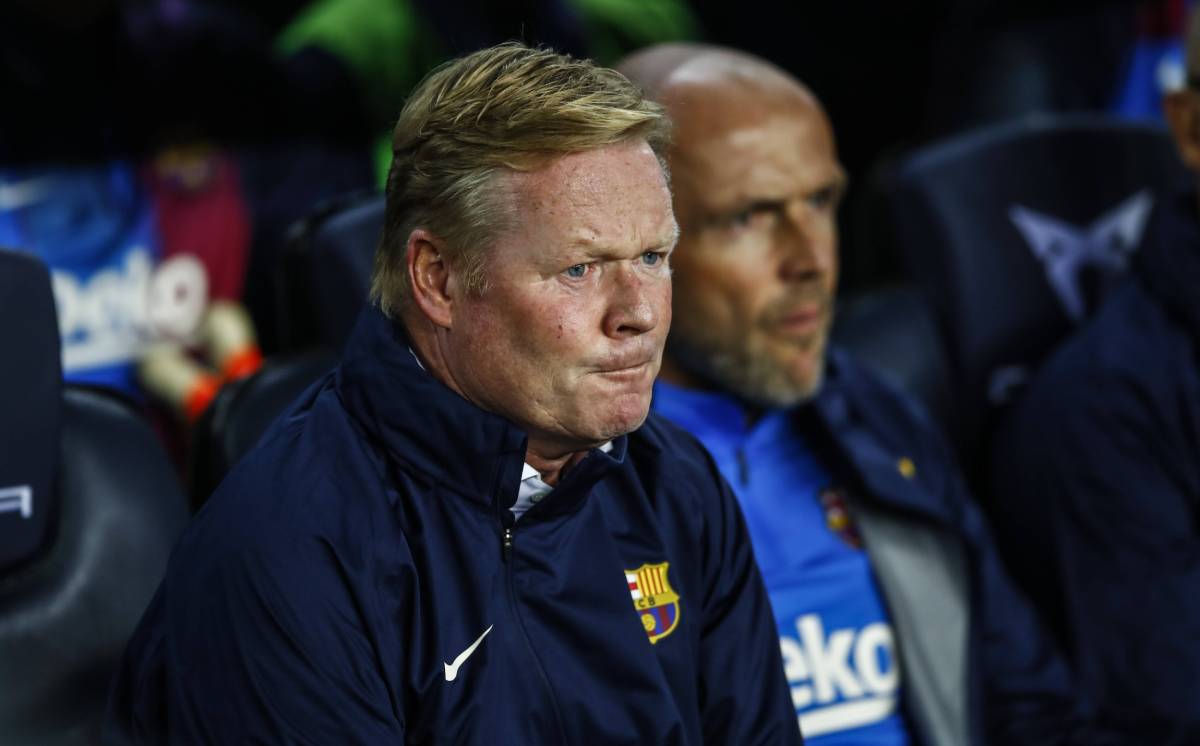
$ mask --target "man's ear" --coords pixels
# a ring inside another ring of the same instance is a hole
[[[1187,168],[1200,173],[1200,95],[1188,89],[1171,92],[1163,100],[1164,114],[1172,133],[1181,158]]]
[[[444,253],[445,244],[443,240],[422,228],[417,228],[410,233],[406,246],[406,262],[409,281],[416,306],[434,325],[448,329],[452,327],[454,302],[456,298],[456,284],[452,280],[450,268]]]

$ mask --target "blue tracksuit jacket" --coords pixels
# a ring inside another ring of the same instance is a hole
[[[634,434],[616,439],[611,453],[593,452],[570,471],[556,490],[514,525],[508,508],[517,495],[527,436],[510,422],[476,408],[419,369],[400,328],[372,309],[362,316],[339,367],[284,415],[198,514],[173,553],[166,577],[130,644],[112,696],[105,738],[111,742],[369,744],[797,744],[801,741],[783,673],[774,621],[736,502],[706,452],[693,439],[653,416]]]
[[[826,379],[816,399],[787,413],[793,427],[775,436],[801,438],[806,449],[817,457],[843,495],[873,570],[899,657],[900,694],[911,743],[923,746],[983,746],[984,744],[1086,744],[1088,746],[1112,743],[1085,726],[1066,668],[1028,602],[1019,594],[1001,562],[978,508],[968,492],[948,446],[925,416],[910,400],[840,349],[831,349],[827,365]],[[848,645],[823,647],[820,635],[807,638],[785,628],[794,628],[792,614],[804,613],[799,589],[789,587],[795,572],[784,551],[766,552],[759,559],[768,578],[789,579],[776,587],[782,592],[775,609],[782,614],[779,628],[791,654],[784,656],[797,702],[813,703],[813,685],[820,669],[841,672],[836,686],[827,686],[823,714],[857,706],[859,712],[888,692],[861,683],[842,689],[862,667]],[[781,526],[798,537],[811,535],[813,513],[798,504],[817,499],[804,486],[781,481],[767,489],[761,482],[770,471],[746,478],[759,481],[758,490],[773,489],[777,493],[766,510],[762,501],[744,494],[753,532],[755,526]],[[734,436],[720,431],[729,421],[725,416],[706,421],[703,413],[693,413],[677,420],[693,428],[705,444]],[[725,451],[727,473],[736,474],[744,462]],[[661,408],[677,417],[682,399]],[[830,739],[874,736],[844,733]],[[762,538],[779,542],[778,533]],[[828,704],[837,692],[839,704]],[[695,407],[704,397],[691,397]]]
[[[887,607],[901,661],[902,699],[917,742],[927,746],[979,744],[1110,744],[1111,736],[1094,730],[1073,689],[1071,678],[1042,622],[1016,587],[998,554],[983,516],[967,489],[950,448],[925,415],[904,395],[836,347],[830,353],[825,382],[817,399],[796,411],[814,437],[812,445],[849,489],[848,499]]]

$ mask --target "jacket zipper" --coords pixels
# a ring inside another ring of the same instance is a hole
[[[515,592],[512,559],[514,527],[503,527],[502,538],[502,555],[504,559],[507,593],[513,617],[517,624],[520,634],[526,645],[527,653],[532,660],[542,682],[548,694],[547,699],[551,705],[556,725],[563,743],[567,743],[565,729],[552,686],[530,640],[521,616]]]

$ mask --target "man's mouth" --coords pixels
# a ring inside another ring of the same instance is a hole
[[[653,358],[638,357],[640,358],[622,359],[611,361],[601,366],[595,371],[606,378],[620,380],[636,380],[646,375],[650,369]]]
[[[789,336],[809,336],[818,333],[824,329],[827,317],[825,303],[814,302],[805,304],[792,309],[777,317],[772,325],[781,332]]]

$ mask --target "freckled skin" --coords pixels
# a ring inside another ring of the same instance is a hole
[[[539,171],[508,174],[502,180],[517,216],[515,227],[488,249],[486,265],[488,288],[481,297],[459,298],[443,351],[450,374],[462,394],[485,409],[504,415],[530,432],[530,452],[553,458],[585,450],[637,428],[645,420],[671,317],[671,281],[667,258],[677,232],[665,177],[650,147],[640,140],[558,158]]]

